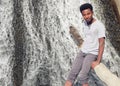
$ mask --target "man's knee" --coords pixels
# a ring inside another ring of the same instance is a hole
[[[79,79],[82,80],[84,80],[88,78],[88,74],[82,73],[79,74]]]

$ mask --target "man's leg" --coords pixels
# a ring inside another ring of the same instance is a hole
[[[88,86],[88,77],[89,79],[88,74],[89,72],[91,67],[91,63],[97,58],[97,55],[89,54],[87,54],[84,59],[81,71],[80,70],[79,78],[81,82],[81,84],[84,84],[81,86]]]
[[[74,82],[76,78],[79,73],[82,66],[82,65],[84,58],[84,53],[80,51],[77,55],[77,56],[74,61],[72,67],[72,68],[68,76],[68,78],[65,84],[65,86],[72,86],[72,85]]]

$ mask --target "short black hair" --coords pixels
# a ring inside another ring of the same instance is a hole
[[[91,9],[92,12],[93,10],[93,8],[91,4],[89,3],[84,3],[86,4],[82,4],[80,7],[80,12],[82,13],[83,10],[87,9]]]

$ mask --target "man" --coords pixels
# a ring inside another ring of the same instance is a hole
[[[93,17],[93,8],[91,4],[87,3],[84,4],[80,6],[80,11],[85,21],[83,23],[83,31],[84,35],[83,37],[84,41],[82,45],[81,49],[73,63],[72,68],[70,72],[67,80],[65,84],[65,86],[73,86],[73,84],[75,80],[77,77],[77,75],[79,79],[81,84],[83,85],[81,86],[88,86],[88,81],[89,77],[88,74],[90,70],[91,66],[94,70],[94,67],[100,63],[102,58],[103,50],[104,52],[105,38],[105,28],[103,24],[99,21]],[[78,75],[79,73],[79,77]]]

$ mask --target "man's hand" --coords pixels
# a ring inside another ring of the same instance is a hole
[[[101,62],[96,61],[93,61],[91,65],[92,69],[93,69]]]

